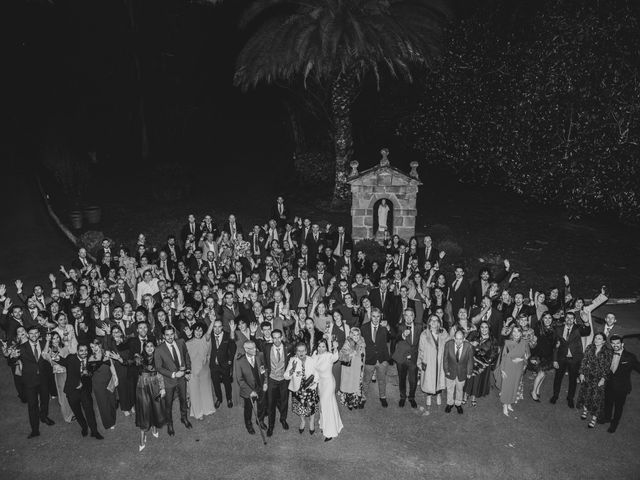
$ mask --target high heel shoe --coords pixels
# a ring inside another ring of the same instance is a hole
[[[332,438],[325,437],[324,440],[324,442],[328,442],[332,440]]]
[[[139,445],[139,452],[141,452],[146,446],[146,444],[142,444],[144,445]]]
[[[159,432],[157,429],[154,431],[152,431],[152,435],[156,438],[159,438]]]
[[[315,428],[313,429],[309,429],[310,436],[311,434],[312,436],[315,432]]]
[[[298,429],[300,434],[302,434],[304,432],[305,428],[306,427],[303,427]]]
[[[531,398],[536,402],[540,402],[540,400],[539,396],[537,396],[533,390],[530,393]]]

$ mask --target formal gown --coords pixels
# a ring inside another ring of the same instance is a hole
[[[67,396],[64,392],[64,387],[67,375],[66,368],[54,362],[52,365],[54,375],[57,394],[57,398],[61,408],[61,412],[65,422],[70,423],[73,421],[74,415],[68,402]],[[60,351],[61,356],[66,357],[69,353],[69,348],[63,347]]]
[[[164,380],[161,374],[159,374],[155,368],[155,364],[152,357],[144,359],[142,365],[139,366],[139,375],[136,387],[136,397],[135,422],[137,427],[144,430],[148,430],[152,427],[161,428],[166,422],[164,406],[164,402],[160,394],[162,389],[164,389]]]
[[[500,401],[504,404],[512,404],[523,398],[521,384],[522,377],[527,364],[527,360],[530,355],[529,350],[529,343],[523,339],[517,342],[509,339],[505,341],[499,364],[494,372],[494,377],[496,381],[496,385],[500,390]],[[513,361],[519,358],[523,360],[519,362]],[[505,372],[504,379],[501,372]]]
[[[498,342],[490,336],[486,338],[482,338],[479,332],[477,331],[468,336],[470,341],[477,341],[478,345],[474,349],[474,365],[472,375],[466,382],[464,388],[464,392],[477,398],[485,396],[489,394],[491,386],[491,377],[493,372],[493,368],[497,361],[499,351]]]
[[[585,378],[581,384],[576,405],[579,408],[585,408],[592,415],[601,419],[604,407],[604,403],[605,385],[597,386],[602,378],[607,378],[610,372],[613,352],[608,346],[603,345],[597,354],[595,345],[591,344],[586,348],[580,369],[580,374],[583,374]]]
[[[216,411],[214,405],[211,375],[209,367],[209,361],[211,349],[211,341],[203,337],[199,339],[193,338],[186,343],[187,348],[191,361],[191,377],[188,383],[188,388],[190,400],[190,415],[201,420],[203,416],[212,414]]]
[[[335,380],[332,371],[333,364],[338,360],[338,353],[326,352],[322,354],[315,354],[314,357],[316,361],[316,369],[318,376],[318,382],[319,402],[321,414],[319,421],[319,426],[325,437],[330,438],[337,437],[343,427],[339,411],[335,393]]]
[[[109,362],[97,361],[88,361],[88,368],[92,373],[92,388],[102,423],[104,428],[108,429],[116,425],[116,397],[115,392],[109,391],[107,387],[111,380],[112,374]]]

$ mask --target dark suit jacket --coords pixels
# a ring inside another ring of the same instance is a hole
[[[40,358],[37,362],[34,356],[30,341],[28,341],[20,345],[20,359],[22,363],[22,379],[24,386],[28,388],[38,386],[43,382],[47,383],[46,375],[48,363],[42,356],[42,352],[44,349],[44,342],[40,340]]]
[[[330,246],[335,250],[338,244],[339,238],[339,234],[336,230],[329,235]],[[353,242],[351,236],[345,231],[343,242],[343,249],[350,248],[348,249],[353,249]]]
[[[90,376],[81,376],[81,364],[80,360],[76,354],[71,354],[64,358],[60,358],[57,363],[66,368],[66,381],[63,390],[66,395],[69,395],[78,389],[77,387],[82,384],[86,388],[90,390],[91,386],[91,380]]]
[[[286,208],[286,203],[283,202],[283,209],[282,216],[286,217],[282,220],[278,207],[278,202],[272,205],[270,216],[270,218],[275,220],[279,226],[283,226],[287,221],[289,217],[289,211],[287,207]]]
[[[112,304],[114,307],[118,306],[122,307],[126,303],[130,303],[134,308],[136,304],[135,296],[129,286],[125,284],[124,291],[124,300],[121,295],[118,291],[116,286],[112,290]]]
[[[492,336],[497,339],[501,338],[501,332],[504,325],[503,316],[502,312],[494,308],[491,308],[489,316],[487,320],[489,324],[490,330]],[[474,307],[470,314],[470,318],[472,318],[479,314],[482,310],[481,307]]]
[[[172,373],[179,371],[179,367],[174,361],[168,346],[165,342],[162,342],[156,349],[154,353],[154,360],[157,371],[164,376],[165,387],[172,387],[178,385],[179,378],[172,378]],[[191,368],[191,362],[185,342],[180,339],[175,339],[174,344],[178,350],[182,363],[188,372]]]
[[[393,306],[393,313],[392,313],[394,320],[394,324],[399,325],[403,320],[403,307],[402,300],[400,296],[396,296]],[[416,310],[415,301],[411,299],[407,298],[407,308],[412,309],[415,314]],[[422,323],[422,319],[418,319],[416,315],[415,322],[419,324]]]
[[[393,315],[395,303],[395,297],[390,291],[386,292],[384,304],[383,306],[382,302],[382,298],[380,288],[376,288],[369,292],[369,298],[373,306],[381,310],[383,314],[383,319],[388,320],[393,331],[395,327],[394,320],[391,318]]]
[[[456,355],[455,341],[451,338],[445,345],[443,361],[443,366],[446,378],[453,380],[465,381],[472,372],[474,363],[474,350],[471,344],[465,340],[463,344],[459,362]]]
[[[131,355],[140,354],[142,349],[140,339],[136,332],[135,336],[131,337],[128,341],[129,346],[129,350],[131,353]],[[147,333],[147,339],[151,341],[155,344],[157,344],[156,339],[151,333]]]
[[[266,383],[266,378],[264,373],[260,373],[261,366],[266,370],[263,352],[256,352],[255,360],[255,364],[258,374],[259,383],[257,383],[251,366],[246,356],[247,355],[242,355],[236,362],[235,374],[239,388],[239,395],[243,398],[249,398],[252,391],[261,395],[263,387]]]
[[[422,268],[425,262],[429,261],[433,267],[435,263],[440,261],[439,254],[439,250],[433,246],[432,246],[428,256],[427,256],[425,247],[418,251],[418,256],[420,267]]]
[[[231,340],[229,332],[223,331],[219,349],[217,346],[215,336],[212,332],[211,341],[210,369],[224,367],[231,367],[236,351],[236,346],[235,342]]]
[[[390,361],[389,351],[387,345],[390,338],[390,333],[388,329],[379,325],[376,335],[375,342],[372,337],[372,326],[371,322],[367,322],[361,329],[361,335],[365,342],[366,347],[365,354],[365,364],[370,365],[374,365],[378,362]]]
[[[188,235],[191,234],[190,226],[187,222],[181,229],[181,231],[180,238],[184,246],[184,244]],[[193,234],[195,238],[195,240],[197,243],[200,239],[202,232],[201,232],[199,224],[196,222],[194,225],[194,232]]]
[[[417,364],[418,349],[420,336],[422,332],[422,328],[414,323],[414,329],[413,340],[409,336],[405,339],[401,338],[404,331],[404,325],[399,325],[398,330],[396,347],[393,356],[392,355],[393,360],[399,364],[406,364],[416,366]]]
[[[591,327],[580,322],[577,323],[573,325],[569,335],[568,340],[565,340],[563,335],[565,326],[563,325],[556,327],[555,333],[559,344],[558,348],[554,348],[553,361],[560,361],[566,359],[568,350],[571,350],[572,358],[580,360],[583,356],[583,352],[582,337],[587,336],[591,333]]]
[[[457,290],[454,290],[453,285],[455,284],[456,280],[451,284],[449,291],[449,299],[451,303],[454,317],[457,319],[457,313],[460,308],[465,308],[469,309],[471,306],[471,288],[469,283],[463,276],[463,279],[459,286]]]
[[[231,233],[230,225],[228,220],[227,219],[223,225],[223,232]],[[243,229],[240,223],[236,220],[235,224],[236,228],[236,232],[244,235]]]
[[[356,271],[356,266],[354,256],[350,257],[350,261],[348,273],[350,279],[354,278]],[[337,274],[341,271],[342,267],[346,266],[347,264],[344,256],[343,256],[336,259],[336,266],[335,264],[336,274]]]
[[[273,346],[273,343],[265,343],[262,348],[262,351],[265,364],[265,382],[267,382],[271,372],[271,350]],[[284,353],[284,367],[286,371],[288,363],[290,359],[294,354],[294,349],[289,347],[288,345],[283,342],[282,344]]]
[[[176,243],[174,246],[174,248],[176,256],[176,260],[179,261],[182,259],[182,252],[180,248]],[[168,244],[165,244],[162,248],[161,250],[165,252],[170,260],[172,254]]]
[[[630,377],[633,369],[640,373],[640,365],[635,355],[625,349],[622,353],[618,367],[615,373],[609,372],[608,383],[609,381],[609,388],[616,394],[626,395],[630,393],[632,388]]]

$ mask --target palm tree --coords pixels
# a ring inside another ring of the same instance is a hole
[[[326,87],[330,93],[329,110],[335,155],[335,183],[333,197],[334,206],[342,205],[348,197],[347,169],[353,149],[351,111],[365,76],[372,74],[379,87],[381,76],[385,73],[412,82],[411,66],[425,66],[437,54],[442,28],[449,12],[442,0],[255,0],[243,15],[240,26],[251,28],[253,32],[238,57],[234,83],[246,90],[262,82],[270,84],[280,81],[303,81],[305,88],[309,79]]]

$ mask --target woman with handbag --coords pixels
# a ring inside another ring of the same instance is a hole
[[[359,328],[355,327],[350,329],[349,336],[340,351],[339,358],[342,365],[339,396],[340,402],[351,410],[355,408],[363,408],[365,399],[362,386],[362,382],[364,367],[364,358],[366,345]]]
[[[159,438],[158,429],[162,427],[165,423],[165,418],[163,400],[165,394],[164,381],[162,375],[158,373],[155,366],[154,357],[155,347],[153,341],[147,341],[144,345],[143,351],[141,355],[135,354],[135,363],[139,370],[139,374],[136,390],[136,406],[135,410],[136,416],[135,421],[136,425],[140,430],[140,440],[139,451],[142,451],[146,445],[146,432],[150,430],[153,436]]]
[[[289,389],[292,393],[292,412],[299,416],[301,421],[299,429],[301,435],[304,431],[306,423],[306,418],[309,418],[309,432],[312,436],[315,432],[315,417],[316,407],[319,400],[317,389],[318,384],[315,360],[311,357],[307,356],[307,348],[305,342],[299,342],[296,346],[296,355],[290,359],[287,367],[284,373],[284,378],[289,381]]]

